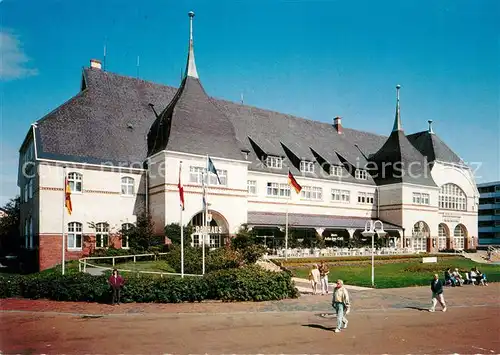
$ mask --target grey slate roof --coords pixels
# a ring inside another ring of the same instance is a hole
[[[163,150],[177,151],[203,155],[207,154],[211,156],[239,160],[244,160],[242,153],[243,147],[236,137],[234,128],[227,116],[217,109],[205,92],[199,80],[190,76],[186,76],[174,98],[154,122],[148,135],[148,156]]]
[[[372,173],[378,185],[383,185],[401,182],[430,186],[437,186],[430,173],[431,167],[424,157],[410,142],[402,130],[394,130],[380,149],[374,154],[369,157],[369,160],[376,163]]]
[[[407,136],[408,140],[412,143],[414,147],[422,153],[430,161],[439,160],[437,161],[449,162],[459,164],[464,164],[463,160],[457,155],[435,134],[428,131],[422,131]]]
[[[170,134],[161,138],[167,149],[233,159],[244,160],[241,149],[249,151],[249,170],[266,171],[286,175],[289,168],[301,184],[301,175],[368,184],[376,183],[369,177],[367,181],[353,179],[355,168],[366,168],[368,163],[366,158],[380,149],[387,137],[345,128],[343,134],[338,134],[333,125],[218,99],[207,97],[198,79],[189,78],[173,107]],[[100,164],[107,163],[139,166],[148,156],[148,133],[155,131],[156,117],[149,105],[154,104],[155,109],[168,117],[167,110],[178,89],[112,73],[93,68],[87,68],[83,70],[84,90],[37,122],[35,133],[39,157],[60,160]],[[315,161],[315,174],[300,173],[297,166],[292,165],[290,159],[285,159],[283,169],[277,170],[266,167],[260,160],[269,154],[287,157],[283,145],[298,158]],[[344,164],[344,174],[342,178],[327,176],[321,169],[317,160],[331,164]],[[439,151],[444,144],[440,139],[434,139],[434,152]],[[413,139],[414,144],[429,153],[418,139]],[[447,155],[439,153],[440,159],[446,161]],[[410,152],[408,159],[418,155],[405,148]]]
[[[338,228],[342,229],[346,228],[360,229],[364,229],[367,218],[321,215],[299,214],[295,214],[289,213],[289,226],[293,227],[314,228]],[[270,227],[279,226],[285,226],[286,222],[286,217],[285,213],[255,212],[248,212],[248,217],[247,224],[250,226]],[[384,230],[401,230],[402,227],[386,222],[384,222]]]

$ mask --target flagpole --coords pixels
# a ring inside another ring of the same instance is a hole
[[[286,201],[286,217],[285,236],[285,260],[287,260],[288,256],[288,218],[289,202],[291,195],[291,188],[290,190],[290,196]]]
[[[63,194],[62,215],[62,275],[65,275],[65,218],[66,198],[66,168],[67,167],[63,166]]]
[[[205,274],[205,247],[206,239],[208,236],[208,201],[207,196],[209,181],[209,170],[208,172],[209,166],[209,158],[207,153],[206,158],[206,179],[205,200],[205,232],[203,235],[203,243],[202,245],[203,249],[202,253],[203,257],[203,274]]]
[[[184,276],[184,237],[183,218],[183,201],[181,201],[180,206],[180,217],[181,237],[181,278],[185,277]],[[181,173],[182,161],[180,161],[179,176],[179,185],[181,182]]]

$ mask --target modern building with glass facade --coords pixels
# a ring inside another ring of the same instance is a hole
[[[491,245],[500,246],[500,181],[478,184],[478,189],[480,194],[478,218],[478,229],[479,245]]]

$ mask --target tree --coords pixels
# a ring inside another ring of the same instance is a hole
[[[18,196],[11,199],[1,208],[5,213],[4,217],[0,218],[0,244],[1,252],[6,254],[10,252],[13,252],[18,250],[20,246],[20,197]]]
[[[164,228],[165,236],[169,238],[174,245],[180,245],[181,235],[181,226],[177,223],[173,223],[168,225]],[[187,246],[191,244],[191,234],[193,233],[193,229],[191,225],[186,225],[183,232],[184,238],[184,245]]]
[[[161,244],[158,238],[154,234],[154,224],[150,216],[144,213],[137,216],[137,220],[135,224],[130,228],[126,230],[121,230],[121,234],[128,237],[129,247],[133,250],[140,253],[150,251],[152,247]]]

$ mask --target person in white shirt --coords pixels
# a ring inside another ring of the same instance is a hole
[[[317,288],[318,284],[320,281],[320,272],[318,269],[318,268],[317,264],[314,264],[309,274],[309,280],[310,280],[313,292],[313,294],[317,294]]]

